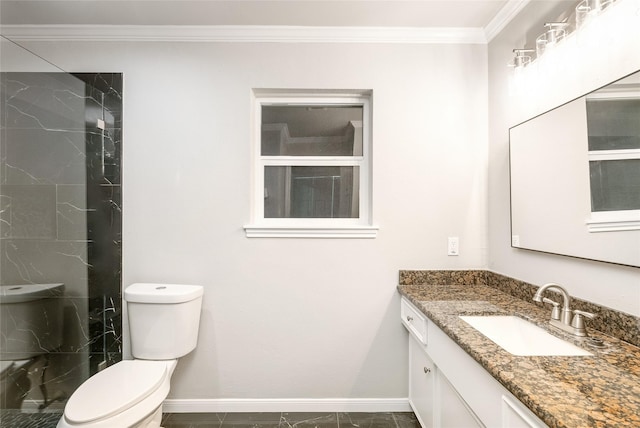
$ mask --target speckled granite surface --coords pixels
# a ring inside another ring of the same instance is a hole
[[[640,348],[594,330],[590,330],[591,336],[603,339],[606,345],[605,349],[597,349],[589,346],[582,340],[548,326],[549,310],[496,288],[485,285],[480,271],[466,271],[459,273],[413,274],[401,275],[400,293],[405,296],[503,385],[547,424],[551,427],[583,428],[588,427],[640,427]],[[457,317],[465,314],[514,314],[526,318],[556,335],[588,350],[595,355],[586,357],[531,357],[513,356]],[[421,282],[428,278],[429,284],[406,284],[418,278]],[[447,282],[438,284],[431,280]]]
[[[484,284],[531,303],[544,307],[545,305],[532,302],[532,298],[538,287],[534,285],[490,271],[479,270],[402,270],[399,276],[399,284],[403,285],[420,284]],[[596,317],[587,324],[592,328],[640,347],[640,317],[634,316],[576,298],[572,298],[572,308],[594,313]]]

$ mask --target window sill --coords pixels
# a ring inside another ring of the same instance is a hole
[[[632,220],[593,220],[587,221],[587,226],[590,233],[604,232],[625,231],[640,230],[640,219],[634,219]]]
[[[338,227],[294,227],[280,226],[276,227],[266,226],[246,225],[244,228],[247,238],[323,238],[368,239],[377,238],[378,226],[360,226]]]

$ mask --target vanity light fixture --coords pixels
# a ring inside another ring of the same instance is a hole
[[[517,68],[524,66],[539,58],[548,50],[569,35],[569,29],[571,26],[567,18],[560,22],[548,22],[544,24],[546,31],[536,38],[535,50],[525,49],[514,49],[513,52],[517,54],[513,62],[508,65]],[[575,29],[578,30],[587,23],[593,20],[605,10],[609,8],[620,0],[581,0],[572,12],[575,16]],[[535,52],[535,59],[530,54],[531,52]]]
[[[547,50],[563,39],[564,39],[567,34],[567,27],[570,25],[566,22],[550,22],[543,24],[548,30],[536,38],[536,56],[539,57]]]
[[[618,0],[582,0],[575,8],[576,29],[587,23],[602,12],[602,11],[610,6]]]
[[[515,68],[523,67],[527,65],[531,62],[532,58],[530,54],[536,51],[532,49],[512,49],[515,56],[512,63],[508,65]]]

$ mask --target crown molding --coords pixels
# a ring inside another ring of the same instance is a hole
[[[407,27],[339,27],[277,26],[186,26],[164,25],[3,25],[0,29],[0,35],[16,41],[45,41],[120,42],[124,41],[141,42],[235,42],[258,43],[375,43],[424,44],[487,44],[485,29],[478,28],[431,27],[427,28]]]
[[[498,12],[485,28],[485,36],[487,43],[489,42],[503,30],[508,24],[531,0],[508,0],[506,4]]]

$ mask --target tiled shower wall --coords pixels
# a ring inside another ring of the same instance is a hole
[[[87,205],[89,209],[87,214],[88,256],[90,264],[88,271],[88,282],[90,350],[90,373],[94,374],[98,369],[98,365],[110,365],[122,359],[121,338],[121,262],[122,246],[121,183],[120,179],[122,120],[122,73],[101,73],[99,74],[73,74],[86,83],[87,94],[85,108],[87,182]]]
[[[64,337],[62,346],[38,358],[30,368],[31,387],[23,406],[59,406],[104,360],[108,364],[121,359],[120,261],[121,257],[120,170],[122,79],[121,74],[81,74],[76,77],[65,73],[1,73],[2,87],[0,165],[0,285],[64,282]]]

